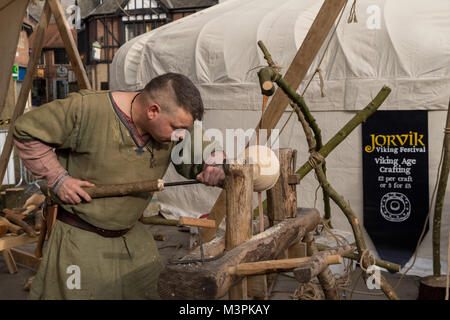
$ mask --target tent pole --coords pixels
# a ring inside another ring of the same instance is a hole
[[[448,179],[450,170],[450,100],[449,103],[449,107],[447,111],[447,118],[446,125],[444,133],[443,152],[442,168],[440,174],[439,182],[437,192],[435,204],[435,209],[433,221],[433,234],[432,238],[433,258],[433,274],[437,276],[441,275],[440,252],[441,225],[441,221],[442,211],[444,203],[447,184]]]

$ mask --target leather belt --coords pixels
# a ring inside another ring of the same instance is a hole
[[[132,228],[120,230],[108,230],[97,227],[87,222],[82,219],[76,214],[70,213],[64,209],[60,205],[58,209],[57,219],[65,223],[83,230],[93,232],[98,234],[103,237],[111,238],[120,237],[127,233]]]

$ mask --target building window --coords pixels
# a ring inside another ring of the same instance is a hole
[[[153,0],[130,0],[126,6],[123,8],[126,10],[130,10],[146,8],[156,8],[159,6],[158,5],[157,1]]]
[[[107,82],[101,82],[101,90],[109,90],[109,83]]]
[[[69,60],[65,49],[60,48],[62,49],[55,49],[54,52],[54,63],[57,64],[69,64]]]
[[[125,24],[125,41],[129,41],[130,40],[136,36],[135,24]]]
[[[38,65],[44,66],[45,64],[45,54],[43,50],[41,50],[40,56],[39,58]]]

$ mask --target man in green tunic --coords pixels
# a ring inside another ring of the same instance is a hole
[[[91,199],[82,187],[105,184],[117,184],[162,178],[171,161],[172,150],[177,143],[175,138],[183,138],[187,129],[194,141],[193,121],[202,118],[203,106],[199,91],[188,78],[179,74],[170,73],[154,78],[142,91],[132,92],[83,91],[71,94],[64,100],[56,100],[25,114],[16,121],[14,133],[15,144],[24,163],[37,178],[45,178],[53,199],[59,205],[58,217],[47,242],[40,267],[31,287],[30,299],[158,299],[157,282],[162,265],[156,245],[152,237],[138,220],[152,197],[152,193],[133,194],[128,196]],[[219,166],[223,160],[221,152],[215,152],[206,162],[195,164],[178,164],[174,167],[184,177],[198,180],[210,186],[220,185],[224,179],[223,169]],[[203,148],[219,150],[207,141],[202,141]],[[194,148],[192,143],[191,160]]]

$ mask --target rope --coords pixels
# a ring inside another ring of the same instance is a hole
[[[356,0],[354,0],[354,1],[350,10],[350,14],[348,19],[347,22],[349,23],[353,23],[351,22],[357,23],[358,21],[356,15]]]
[[[450,128],[444,128],[444,134],[450,134]]]
[[[344,237],[333,232],[331,228],[330,228],[328,224],[331,219],[327,219],[321,218],[321,220],[318,225],[322,225],[322,229],[319,234],[319,235],[324,231],[328,232],[335,240],[336,241],[336,245],[339,246],[349,245],[349,244],[348,240]]]
[[[317,167],[322,165],[325,159],[321,154],[316,151],[313,151],[310,155],[308,162],[314,170],[315,169],[318,168]]]
[[[369,265],[373,265],[375,263],[375,259],[371,253],[370,253],[369,249],[365,249],[362,253],[359,262],[360,268],[365,272],[367,272],[367,270],[364,266],[363,261],[365,256],[367,255],[368,257]]]
[[[294,300],[324,300],[325,298],[324,294],[319,285],[311,281],[310,282],[304,283],[299,284],[298,288],[297,288],[292,296],[293,301]]]

